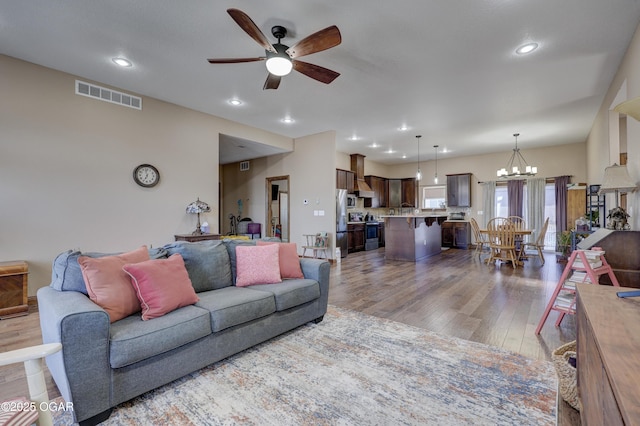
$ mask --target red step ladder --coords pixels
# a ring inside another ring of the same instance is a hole
[[[574,250],[569,259],[543,315],[535,331],[538,336],[549,315],[552,310],[559,311],[560,314],[555,324],[558,327],[566,314],[575,314],[575,297],[576,283],[591,283],[599,286],[599,277],[607,273],[614,286],[620,286],[618,281],[611,267],[606,260],[604,256],[605,251],[595,250]]]

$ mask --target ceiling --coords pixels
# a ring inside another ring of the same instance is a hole
[[[62,71],[145,96],[149,96],[293,138],[335,129],[338,152],[357,152],[386,165],[418,160],[418,133],[422,160],[435,158],[434,145],[439,144],[439,158],[512,150],[515,131],[521,134],[517,144],[522,148],[584,142],[602,101],[640,19],[640,0],[407,0],[400,2],[344,1],[236,0],[232,1],[116,0],[93,2],[82,0],[31,0],[0,3],[0,53]],[[301,59],[337,71],[342,75],[327,86],[294,71],[283,79],[278,90],[262,90],[267,73],[263,62],[209,65],[207,58],[264,56],[264,50],[232,21],[225,9],[232,7],[245,11],[272,42],[271,26],[284,25],[290,34],[282,42],[290,46],[306,36],[331,25],[339,26],[343,44]],[[222,151],[222,163],[272,153],[271,149],[254,142],[223,138]],[[515,54],[516,47],[533,40],[540,47],[528,55]],[[121,56],[133,62],[131,68],[118,68],[111,59]],[[235,108],[227,102],[235,97],[243,104]],[[287,125],[281,121],[286,115],[296,121]],[[239,145],[252,154],[238,154]]]

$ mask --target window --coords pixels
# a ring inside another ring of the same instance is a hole
[[[556,241],[556,223],[555,200],[555,187],[554,183],[547,183],[545,187],[545,217],[549,217],[549,223],[545,237],[545,246],[544,250],[549,251],[555,251]],[[506,185],[497,185],[495,191],[495,217],[508,217],[508,191]],[[527,193],[527,188],[525,183],[523,191],[523,218],[528,224],[528,216],[526,207]]]
[[[446,206],[446,186],[442,185],[437,186],[422,186],[422,209],[444,209]]]

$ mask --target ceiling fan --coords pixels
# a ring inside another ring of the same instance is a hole
[[[292,69],[323,83],[329,84],[341,74],[320,66],[297,60],[296,58],[322,51],[336,46],[341,43],[341,35],[339,29],[334,25],[312,34],[290,47],[280,43],[280,40],[286,36],[287,29],[279,25],[271,28],[272,35],[279,41],[272,45],[261,31],[248,15],[237,9],[232,8],[227,11],[234,21],[250,36],[265,49],[266,56],[249,58],[230,58],[208,59],[208,63],[217,64],[249,62],[266,60],[266,64],[269,74],[262,89],[278,89],[282,76],[289,74]]]

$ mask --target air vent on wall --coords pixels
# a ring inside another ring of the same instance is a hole
[[[248,171],[250,168],[250,162],[248,161],[243,161],[241,162],[240,163],[240,171]]]
[[[85,96],[96,99],[140,110],[142,109],[142,99],[139,97],[98,86],[88,83],[76,80],[75,89],[75,93],[78,95]]]

